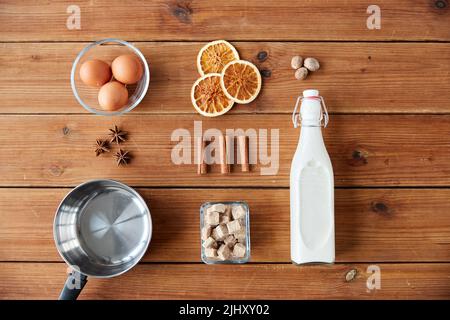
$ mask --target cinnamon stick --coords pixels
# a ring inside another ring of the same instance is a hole
[[[225,137],[226,151],[227,169],[227,172],[230,173],[231,171],[231,164],[235,163],[234,162],[234,136],[233,138],[230,136],[226,135]]]
[[[203,137],[197,137],[196,144],[197,142],[197,164],[198,162],[197,172],[200,176],[207,173],[207,165],[205,161],[205,155],[206,141],[203,140]]]
[[[243,135],[242,136],[238,136],[238,142],[240,155],[241,167],[241,171],[244,172],[248,172],[250,171],[249,164],[249,155],[248,140],[247,136]]]
[[[225,137],[222,135],[220,135],[218,140],[219,146],[219,156],[220,160],[221,174],[227,174],[230,172],[228,163],[227,162],[227,148],[229,148],[229,147],[226,143]]]

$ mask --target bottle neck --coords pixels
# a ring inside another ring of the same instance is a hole
[[[300,135],[299,144],[303,143],[308,140],[308,141],[312,141],[315,143],[324,143],[322,134],[321,127],[320,125],[315,126],[311,126],[309,123],[308,125],[302,126]]]

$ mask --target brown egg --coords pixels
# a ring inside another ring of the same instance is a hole
[[[85,62],[81,65],[80,72],[80,77],[83,82],[87,85],[95,87],[100,87],[107,82],[111,80],[111,69],[109,65],[103,61],[94,59],[95,60],[90,60]]]
[[[111,66],[112,67],[112,71],[114,78],[121,82],[125,84],[134,84],[138,82],[141,78],[143,74],[143,67],[138,57],[133,54],[125,54],[127,55],[122,55],[114,59]]]
[[[98,94],[98,101],[102,109],[108,111],[115,111],[121,108],[127,103],[128,99],[128,92],[126,88],[123,84],[116,81],[112,81],[102,86]]]

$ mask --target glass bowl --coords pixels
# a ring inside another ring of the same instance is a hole
[[[250,214],[249,207],[247,203],[242,201],[225,201],[221,202],[206,202],[201,205],[200,210],[200,234],[205,225],[205,220],[206,210],[211,206],[217,204],[223,204],[232,208],[234,206],[242,206],[245,210],[245,217],[240,219],[242,219],[246,229],[245,232],[245,240],[239,243],[244,244],[246,249],[245,256],[241,258],[232,257],[226,260],[221,260],[217,258],[211,258],[207,257],[205,253],[205,249],[203,245],[203,241],[204,240],[200,239],[201,252],[201,258],[204,263],[209,264],[240,264],[247,263],[250,259],[250,250],[251,252],[250,243]]]
[[[77,56],[73,64],[71,72],[71,86],[74,94],[78,102],[88,111],[100,115],[119,115],[130,111],[136,107],[142,100],[147,92],[150,80],[150,71],[146,60],[142,52],[128,42],[122,40],[110,38],[94,42],[85,47]],[[126,85],[129,95],[128,103],[116,111],[107,111],[102,109],[98,102],[98,93],[100,88],[91,87],[83,83],[80,78],[79,71],[80,67],[86,60],[97,59],[104,61],[110,65],[117,56],[131,53],[137,55],[143,66],[143,75],[137,84],[130,85]]]

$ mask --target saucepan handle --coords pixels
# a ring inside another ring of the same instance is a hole
[[[79,295],[87,282],[87,276],[86,276],[82,274],[78,271],[72,269],[68,276],[64,286],[60,294],[59,299],[60,300],[76,300]]]

